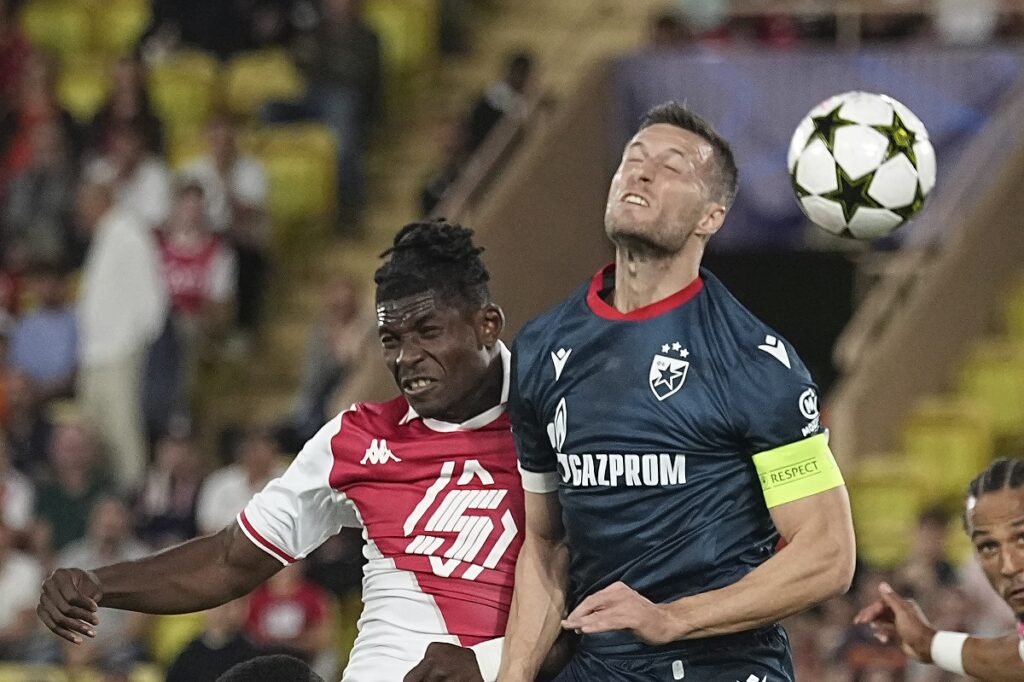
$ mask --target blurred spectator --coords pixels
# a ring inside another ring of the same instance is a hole
[[[87,184],[80,189],[77,204],[80,225],[94,236],[82,274],[78,309],[80,344],[80,398],[85,415],[95,427],[112,458],[112,468],[123,492],[133,492],[141,485],[147,459],[141,405],[143,364],[147,347],[159,334],[167,318],[167,291],[161,276],[159,254],[152,234],[132,215],[114,207],[111,191],[103,185]]]
[[[0,431],[0,524],[13,533],[20,534],[30,532],[35,502],[35,491],[34,486],[30,479],[12,467],[8,458],[7,443],[4,434]]]
[[[987,44],[995,34],[999,24],[999,0],[974,0],[967,5],[960,0],[933,0],[933,28],[937,38],[942,44],[967,46]]]
[[[118,209],[136,214],[142,221],[141,228],[155,228],[165,221],[169,213],[171,188],[171,176],[166,164],[158,157],[147,152],[145,134],[137,124],[116,124],[108,130],[106,147],[101,155],[85,167],[84,178],[88,184],[111,186]]]
[[[5,111],[0,110],[0,187],[30,164],[32,156],[32,141],[35,128],[45,123],[52,123],[59,126],[70,143],[72,159],[77,159],[80,151],[80,133],[72,117],[59,103],[56,87],[56,68],[52,61],[38,53],[32,53],[26,62],[20,82],[17,95],[12,102],[12,106]]]
[[[233,254],[220,237],[211,233],[205,211],[202,186],[188,180],[176,190],[171,216],[158,235],[162,272],[170,298],[172,331],[177,352],[178,379],[171,391],[171,404],[177,406],[178,411],[187,410],[188,399],[193,393],[199,358],[222,337],[230,322],[236,279],[236,262]]]
[[[676,14],[669,12],[663,12],[654,16],[651,22],[649,43],[651,48],[658,50],[667,50],[678,49],[693,39],[687,26]]]
[[[211,474],[201,486],[198,503],[197,518],[200,534],[207,534],[217,532],[233,522],[252,496],[261,490],[270,480],[283,473],[284,467],[279,460],[277,444],[270,431],[255,427],[246,433],[236,451],[236,463],[223,468]]]
[[[23,248],[31,260],[65,261],[72,255],[71,211],[75,176],[75,166],[63,128],[54,121],[47,121],[33,128],[29,137],[29,157],[24,167],[11,179],[4,203],[2,222],[4,226],[2,245],[5,251],[17,246]]]
[[[437,146],[443,158],[442,165],[426,183],[421,191],[420,198],[420,207],[423,216],[431,216],[450,186],[455,183],[468,159],[466,128],[457,117],[452,116],[446,118],[439,123],[439,128],[434,138],[437,142]]]
[[[28,41],[18,28],[14,11],[13,0],[0,0],[0,117],[4,114],[8,106],[15,101],[20,85],[20,81],[31,52],[31,48]]]
[[[942,587],[954,585],[957,580],[956,572],[946,550],[946,542],[949,526],[949,515],[941,508],[925,509],[919,516],[914,536],[913,546],[907,561],[897,570],[897,580],[916,595],[923,595]]]
[[[222,60],[246,46],[246,19],[249,3],[238,0],[222,0],[214,2],[207,0],[152,0],[152,22],[142,38],[145,53],[155,58],[184,46],[196,47],[213,53]]]
[[[184,171],[184,175],[200,184],[205,196],[207,212],[212,230],[228,239],[235,252],[237,263],[236,302],[237,322],[241,329],[251,335],[256,334],[261,314],[268,264],[269,226],[266,208],[268,181],[262,163],[253,157],[240,152],[237,145],[235,123],[228,115],[217,115],[210,122],[207,137],[209,152],[195,161]]]
[[[33,268],[29,281],[39,305],[16,322],[10,338],[10,366],[25,373],[33,380],[33,393],[38,400],[45,401],[58,397],[67,397],[72,394],[78,361],[78,343],[77,322],[74,308],[68,303],[67,276],[62,266],[54,263],[40,263]]]
[[[0,522],[0,595],[4,595],[0,602],[0,660],[23,660],[26,656],[30,637],[36,626],[35,606],[38,598],[39,586],[45,575],[42,565],[31,556],[15,549],[13,532]]]
[[[113,70],[112,85],[109,97],[94,117],[87,130],[87,146],[91,149],[102,153],[110,146],[112,133],[122,126],[136,127],[142,134],[145,149],[151,154],[162,154],[164,146],[162,125],[151,104],[146,88],[144,65],[138,56],[125,56],[118,59]]]
[[[37,489],[35,514],[38,524],[36,546],[40,551],[61,550],[70,543],[84,537],[88,520],[91,516],[94,507],[109,491],[100,473],[98,455],[93,437],[81,421],[68,420],[55,426],[52,436],[49,451],[52,478],[40,484]]]
[[[149,549],[131,534],[129,510],[121,500],[109,496],[98,501],[90,514],[87,536],[68,545],[58,556],[57,565],[93,568],[138,559],[150,553]],[[151,615],[112,609],[101,608],[98,615],[103,627],[96,628],[96,638],[85,638],[80,646],[64,647],[71,663],[82,665],[98,664],[104,668],[123,669],[142,660],[145,655],[144,637],[152,619]]]
[[[38,477],[46,465],[46,452],[50,440],[51,426],[34,392],[32,379],[24,372],[12,371],[5,378],[4,385],[5,411],[3,425],[7,433],[7,449],[10,462],[19,470],[34,477]]]
[[[331,399],[349,375],[365,341],[374,328],[362,301],[361,289],[354,279],[347,277],[337,277],[328,284],[323,315],[314,327],[307,343],[303,365],[302,380],[292,418],[293,437],[288,440],[287,447],[296,452],[334,414],[328,415]]]
[[[467,154],[472,155],[479,147],[494,127],[506,116],[521,117],[525,115],[527,104],[526,92],[530,85],[534,61],[529,53],[519,52],[509,57],[504,78],[489,85],[471,109],[467,123]]]
[[[203,478],[201,463],[195,444],[190,435],[179,432],[173,432],[158,441],[155,447],[155,461],[148,471],[145,482],[135,504],[135,526],[140,537],[154,548],[163,548],[197,536],[196,509],[199,491]]]
[[[243,631],[248,614],[248,598],[241,598],[205,612],[206,625],[203,633],[187,645],[171,665],[166,674],[165,682],[215,682],[219,676],[237,664],[259,656],[260,650]]]
[[[284,568],[252,592],[249,602],[249,611],[246,628],[253,640],[263,647],[293,654],[310,663],[320,672],[317,660],[327,654],[330,648],[332,599],[328,593],[304,577],[302,564],[297,563]]]
[[[339,229],[357,231],[364,199],[364,178],[363,159],[369,126],[376,117],[379,107],[381,79],[381,51],[379,37],[361,17],[362,0],[323,0],[321,21],[313,31],[296,41],[293,51],[296,62],[304,72],[309,84],[309,89],[303,101],[297,104],[269,103],[264,111],[265,117],[269,122],[281,122],[303,117],[317,118],[332,128],[339,141],[338,195],[339,201]]]

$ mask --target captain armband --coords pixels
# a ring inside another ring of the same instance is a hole
[[[763,491],[767,507],[771,508],[844,485],[843,477],[828,446],[828,434],[826,432],[754,455],[753,460]]]

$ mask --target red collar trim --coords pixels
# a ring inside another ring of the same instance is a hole
[[[592,279],[587,297],[587,303],[593,313],[604,319],[616,321],[634,321],[651,319],[680,306],[694,298],[703,288],[704,284],[703,280],[699,277],[677,292],[665,298],[634,310],[628,313],[622,313],[603,299],[600,294],[606,287],[605,283],[607,278],[614,275],[615,269],[614,261],[599,270]]]

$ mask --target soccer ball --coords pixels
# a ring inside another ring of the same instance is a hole
[[[848,92],[830,98],[817,106],[801,121],[791,140],[787,162],[799,205],[810,220],[832,234],[859,239],[873,239],[888,235],[918,211],[935,183],[937,162],[927,132],[919,118],[901,103],[885,95],[863,92]]]

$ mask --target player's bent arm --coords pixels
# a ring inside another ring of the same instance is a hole
[[[773,623],[848,590],[853,576],[855,560],[855,543],[849,499],[844,485],[777,506],[770,510],[773,521],[787,544],[785,548],[737,582],[719,590],[683,598],[666,606],[676,639],[706,637],[748,630]]]
[[[526,528],[524,542],[517,561],[515,586],[498,677],[498,682],[533,682],[561,630],[560,623],[564,614],[566,585],[569,555],[561,519],[561,506],[556,492],[546,493],[525,492]]]
[[[233,523],[216,534],[195,539],[139,560],[112,565],[94,571],[102,589],[101,606],[142,612],[167,614],[195,612],[223,604],[249,592],[284,566],[257,546],[245,536],[238,523]]]

